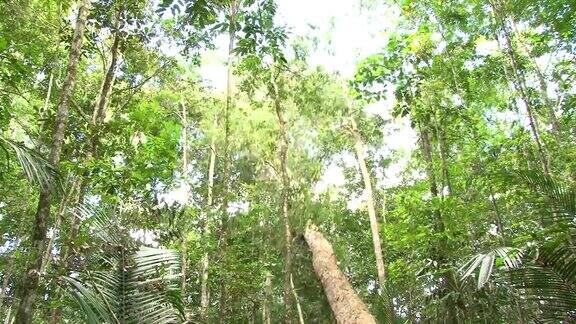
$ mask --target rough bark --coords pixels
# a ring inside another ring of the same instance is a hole
[[[88,166],[97,154],[99,144],[103,133],[100,129],[104,121],[106,110],[115,80],[116,76],[116,68],[118,60],[121,37],[117,30],[121,13],[119,12],[116,18],[116,30],[114,34],[114,39],[111,48],[111,59],[95,102],[92,116],[91,125],[92,130],[87,149],[84,154],[83,163]],[[75,242],[79,232],[80,226],[80,219],[72,212],[70,223],[70,231],[66,243],[66,248],[63,254],[62,261],[61,274],[65,274],[71,271],[72,261],[77,257],[78,251]],[[86,193],[90,180],[90,170],[85,170],[80,181],[75,183],[74,186],[78,186],[78,194],[76,200],[76,204],[83,205]],[[61,320],[61,307],[55,307],[52,314],[51,323],[57,323]]]
[[[365,324],[376,323],[375,319],[369,312],[366,306],[356,293],[344,275],[337,266],[337,262],[331,245],[317,228],[310,223],[305,230],[305,239],[312,253],[313,259],[313,267],[323,286],[327,298],[334,315],[338,323],[345,324],[360,323]]]
[[[40,280],[40,269],[42,265],[42,256],[45,250],[46,246],[47,223],[50,216],[50,209],[52,201],[52,192],[47,188],[43,188],[40,194],[38,206],[34,222],[34,226],[30,251],[30,259],[32,260],[28,268],[22,285],[20,302],[14,323],[32,323],[36,295]],[[85,0],[81,4],[79,8],[74,34],[71,45],[66,76],[58,102],[54,131],[51,150],[49,156],[49,160],[52,165],[57,168],[59,164],[68,122],[68,115],[70,99],[76,82],[77,69],[79,61],[87,15],[89,10],[89,1]]]
[[[230,21],[229,28],[228,59],[227,60],[227,77],[226,100],[224,115],[224,141],[222,150],[223,152],[223,187],[221,211],[221,219],[219,238],[219,255],[218,259],[222,263],[227,246],[228,206],[228,197],[230,189],[230,163],[228,154],[230,133],[230,124],[229,117],[233,102],[233,86],[232,86],[234,53],[233,52],[235,42],[236,28],[236,16],[238,8],[238,0],[234,0],[230,3],[229,12]],[[226,301],[227,297],[226,286],[226,278],[222,278],[220,285],[219,312],[219,322],[224,324],[226,316]]]

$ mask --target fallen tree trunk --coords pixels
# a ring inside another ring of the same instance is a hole
[[[309,224],[306,229],[305,235],[305,239],[313,255],[313,267],[322,284],[329,303],[338,323],[348,324],[357,323],[367,324],[376,323],[375,319],[369,312],[366,306],[356,293],[344,275],[337,266],[337,262],[331,245],[317,228],[313,224]]]

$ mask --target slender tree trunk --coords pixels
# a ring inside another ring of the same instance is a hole
[[[295,300],[298,313],[299,320],[299,324],[305,324],[303,313],[299,300],[294,284],[292,275],[291,274],[290,280],[291,288],[294,296],[294,300]]]
[[[376,261],[376,265],[379,285],[382,290],[386,289],[386,269],[381,245],[380,232],[380,227],[376,213],[371,176],[366,164],[366,158],[365,145],[361,136],[357,128],[356,121],[352,118],[350,118],[351,127],[350,128],[355,144],[355,149],[357,158],[364,184],[364,188],[366,195],[366,199],[372,237],[373,245]]]
[[[54,242],[61,228],[61,221],[66,209],[70,205],[70,201],[75,195],[77,186],[75,181],[71,188],[66,193],[63,198],[62,198],[55,216],[55,221],[53,227],[53,231],[52,235],[49,240],[43,258],[42,264],[40,269],[40,273],[44,273],[49,265],[51,259]]]
[[[201,299],[200,316],[203,321],[207,321],[207,313],[209,305],[209,293],[208,289],[209,269],[209,255],[206,251],[202,259],[201,282]],[[208,182],[206,206],[207,215],[209,215],[210,215],[213,203],[213,196],[214,178],[216,155],[216,145],[215,138],[211,139],[210,152],[210,157],[208,175]],[[207,217],[204,227],[204,232],[207,237],[210,232],[209,222]],[[215,124],[217,124],[216,119],[215,120]]]
[[[524,50],[528,56],[534,68],[534,70],[538,79],[540,94],[545,104],[552,132],[557,142],[560,143],[559,124],[558,120],[556,116],[555,111],[554,104],[551,99],[548,95],[548,87],[544,75],[538,65],[534,57],[528,47],[523,44]],[[514,34],[519,34],[517,29],[515,20],[511,16],[511,22]]]
[[[447,154],[448,149],[446,141],[446,134],[443,129],[439,129],[439,148],[441,163],[442,172],[442,176],[444,180],[443,183],[446,187],[447,191],[447,195],[452,195],[452,184],[450,178],[450,174],[448,169]]]
[[[364,324],[376,323],[375,319],[369,312],[366,306],[356,293],[345,276],[338,267],[336,259],[331,245],[317,228],[310,223],[305,230],[305,239],[312,253],[313,261],[313,267],[323,286],[327,298],[337,322],[343,324],[353,323]]]
[[[15,323],[20,324],[32,323],[35,301],[40,279],[40,268],[42,264],[42,256],[46,247],[47,222],[50,216],[50,210],[52,199],[52,194],[50,190],[46,188],[41,190],[37,212],[35,217],[30,254],[31,262],[26,273],[21,290],[21,298],[16,316]],[[72,40],[67,70],[67,75],[60,96],[57,111],[52,146],[49,157],[50,163],[57,168],[59,164],[68,122],[68,118],[69,102],[75,85],[77,70],[87,16],[89,8],[89,1],[86,0],[81,3],[78,13],[74,35]]]
[[[507,238],[504,232],[503,231],[503,227],[501,213],[499,208],[497,202],[493,189],[492,185],[489,185],[491,203],[494,210],[495,216],[495,220],[497,228],[498,233],[502,239],[502,243],[506,244],[507,240]]]
[[[115,80],[116,74],[116,68],[118,60],[120,42],[121,38],[117,30],[121,12],[117,12],[116,29],[111,50],[111,60],[103,80],[101,88],[95,103],[92,118],[92,130],[87,149],[83,161],[86,166],[92,161],[97,154],[98,146],[103,133],[100,128],[104,120],[106,110]],[[71,271],[72,262],[76,257],[78,253],[75,243],[80,227],[80,219],[73,213],[71,214],[70,232],[66,242],[66,248],[63,254],[62,262],[61,273],[65,274]],[[78,196],[76,202],[79,205],[83,205],[86,193],[90,180],[90,170],[85,170],[81,180],[79,180]],[[62,315],[62,308],[58,306],[53,309],[51,323],[59,323]]]
[[[560,143],[559,123],[555,113],[554,104],[550,98],[548,94],[548,87],[545,78],[543,74],[537,65],[535,59],[530,54],[530,58],[532,59],[535,70],[539,83],[540,92],[543,99],[547,108],[548,117],[551,127],[552,133],[556,139],[557,143]]]
[[[223,187],[221,211],[222,221],[219,236],[219,261],[222,263],[227,246],[228,206],[230,187],[230,165],[229,148],[230,126],[229,116],[232,108],[233,92],[232,85],[234,56],[233,52],[235,44],[236,24],[236,16],[238,8],[238,0],[232,0],[229,9],[229,15],[230,19],[229,30],[228,58],[227,63],[227,78],[226,101],[224,116],[224,139],[223,150]],[[226,284],[226,278],[225,274],[220,283],[219,314],[219,322],[224,324],[226,316],[226,301],[227,297]]]
[[[418,125],[422,152],[426,166],[426,172],[430,185],[430,189],[432,198],[436,198],[439,196],[439,192],[435,174],[430,135],[427,128],[419,122]],[[448,260],[446,253],[448,246],[447,240],[444,234],[445,232],[445,226],[440,209],[435,206],[433,211],[434,217],[434,229],[435,233],[440,234],[441,238],[435,252],[437,261],[440,267],[445,266]],[[453,279],[450,273],[444,273],[442,277],[440,289],[441,293],[441,298],[446,294],[450,283]],[[448,323],[456,323],[456,315],[455,308],[451,306],[448,307],[447,319]]]
[[[272,274],[268,273],[265,280],[265,295],[263,304],[262,313],[263,318],[262,320],[264,324],[271,324],[271,317],[270,306],[269,302],[272,295]]]
[[[526,108],[530,128],[537,147],[540,162],[542,169],[545,174],[549,174],[547,155],[543,143],[542,143],[536,116],[528,95],[525,83],[525,79],[518,65],[516,54],[513,45],[510,33],[502,16],[497,5],[491,0],[489,2],[494,14],[495,18],[501,29],[503,31],[506,48],[506,52],[511,62],[513,73],[513,82],[514,86]]]
[[[181,295],[184,302],[184,312],[186,317],[188,317],[187,288],[187,278],[188,262],[187,255],[188,257],[187,246],[187,230],[182,230],[181,245],[182,265],[181,272]],[[188,180],[188,137],[187,133],[188,127],[188,121],[187,117],[188,113],[186,104],[182,99],[180,103],[182,110],[181,114],[182,124],[182,177],[187,184]]]
[[[294,302],[290,282],[292,274],[292,237],[289,210],[290,200],[290,182],[287,165],[287,158],[289,142],[288,138],[286,122],[282,105],[281,104],[281,94],[277,83],[275,79],[276,77],[275,73],[272,73],[271,84],[273,88],[274,104],[279,128],[278,141],[278,154],[280,165],[281,181],[282,217],[284,228],[284,289],[285,323],[292,323],[293,313],[293,306]]]

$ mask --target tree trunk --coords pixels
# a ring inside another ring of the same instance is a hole
[[[386,271],[381,244],[379,224],[376,213],[371,176],[366,164],[365,150],[365,146],[354,119],[350,117],[351,128],[351,132],[355,142],[355,148],[357,159],[363,179],[370,225],[372,236],[373,245],[376,261],[376,265],[379,285],[381,290],[386,289]]]
[[[447,195],[452,195],[452,184],[450,178],[450,174],[448,168],[448,164],[447,160],[448,158],[447,154],[448,148],[446,141],[446,134],[443,129],[439,129],[439,149],[441,162],[442,174],[443,180],[444,178],[443,184],[447,190]],[[444,192],[444,190],[441,191]]]
[[[230,163],[228,154],[229,150],[230,123],[229,119],[232,106],[233,93],[232,84],[233,71],[234,49],[236,29],[236,16],[238,8],[238,0],[234,0],[230,3],[229,12],[230,21],[229,28],[229,37],[227,67],[227,78],[226,101],[224,116],[224,128],[223,161],[223,187],[221,211],[222,221],[219,236],[219,260],[222,264],[227,245],[228,207],[228,197],[230,189]],[[219,322],[224,324],[226,316],[226,301],[227,297],[226,286],[226,279],[225,274],[220,283],[219,314]]]
[[[40,268],[42,264],[42,256],[46,247],[47,222],[50,216],[50,210],[52,199],[52,194],[50,190],[46,188],[41,190],[39,201],[34,223],[30,253],[31,262],[26,273],[21,290],[21,298],[15,320],[16,324],[25,324],[32,322],[36,296],[40,278]],[[90,2],[86,0],[84,0],[79,7],[78,16],[76,23],[74,35],[72,40],[66,76],[59,99],[56,116],[52,147],[49,156],[49,161],[56,169],[59,165],[68,122],[68,116],[69,104],[75,84],[85,26]]]
[[[544,75],[538,66],[536,60],[532,54],[527,46],[523,46],[526,53],[531,61],[532,65],[534,66],[534,70],[538,79],[540,93],[543,100],[545,104],[548,115],[548,117],[551,127],[552,132],[558,144],[561,141],[559,131],[559,123],[557,118],[555,112],[554,104],[551,99],[548,95],[548,87]],[[512,28],[514,33],[519,34],[517,29],[515,20],[511,19]]]
[[[511,62],[514,80],[512,80],[515,88],[526,108],[531,132],[537,147],[540,162],[542,169],[545,174],[549,174],[549,170],[548,166],[547,157],[544,146],[542,142],[535,113],[531,103],[530,102],[526,88],[525,79],[518,65],[515,49],[514,50],[510,33],[502,16],[497,5],[491,0],[489,3],[494,13],[494,16],[500,27],[503,32],[506,48],[506,52]]]
[[[303,313],[299,300],[294,284],[292,275],[291,274],[290,281],[291,287],[296,305],[298,313],[299,320],[299,324],[305,324]]]
[[[430,191],[433,199],[438,198],[439,192],[435,174],[430,135],[427,128],[419,122],[418,125],[422,152],[426,167],[427,176],[430,184]],[[433,211],[434,217],[434,230],[436,234],[440,234],[441,238],[439,244],[434,252],[439,266],[441,269],[448,262],[446,253],[448,246],[447,240],[444,234],[445,232],[445,226],[440,209],[435,206]],[[443,273],[440,285],[440,299],[446,295],[449,288],[449,284],[452,280],[450,273]],[[449,306],[447,311],[447,321],[450,323],[456,323],[456,315],[454,307]]]
[[[272,274],[268,273],[265,280],[265,294],[262,311],[263,318],[262,320],[264,324],[271,324],[271,315],[269,301],[272,295]]]
[[[288,175],[287,160],[288,147],[289,143],[286,125],[286,121],[283,114],[283,109],[281,102],[280,94],[278,85],[275,79],[276,75],[272,72],[271,84],[273,88],[274,104],[279,128],[278,141],[278,154],[280,165],[281,181],[282,217],[284,228],[284,289],[285,323],[291,323],[293,316],[293,297],[290,282],[292,274],[292,237],[289,211],[290,197],[290,180]]]
[[[181,273],[181,297],[183,301],[185,317],[188,317],[188,313],[187,308],[188,308],[187,297],[187,278],[188,262],[187,255],[188,257],[187,246],[187,230],[182,230],[181,245],[182,264]],[[188,137],[187,133],[188,125],[187,116],[188,114],[187,107],[183,99],[180,102],[182,110],[181,114],[182,124],[182,177],[187,184],[188,180],[188,140],[187,142]]]
[[[116,74],[116,67],[118,60],[120,40],[120,35],[118,32],[118,26],[121,12],[117,13],[116,30],[111,50],[111,60],[95,103],[92,118],[92,130],[87,149],[84,156],[83,162],[86,167],[97,154],[98,146],[103,133],[100,129],[105,117],[106,108],[110,97],[115,80]],[[76,257],[78,252],[75,243],[80,227],[80,219],[73,213],[71,218],[70,231],[66,244],[66,248],[63,254],[61,274],[66,274],[71,271],[71,263]],[[86,193],[90,180],[90,170],[85,170],[80,181],[76,203],[83,206]],[[60,321],[62,309],[57,306],[53,310],[51,323],[57,323]]]
[[[201,299],[200,316],[203,321],[207,321],[207,313],[209,305],[209,293],[208,289],[209,269],[209,255],[206,251],[202,259],[201,282]],[[216,145],[215,138],[211,139],[210,152],[210,157],[208,175],[208,182],[207,195],[206,208],[207,214],[210,215],[213,203],[213,196],[214,178],[216,155]],[[203,228],[206,236],[210,233],[210,229],[208,220],[208,215]],[[217,124],[215,118],[215,125]]]
[[[313,261],[313,267],[323,286],[327,298],[336,319],[338,323],[345,324],[360,323],[365,324],[376,323],[375,319],[369,312],[366,306],[356,293],[342,272],[338,268],[336,259],[331,245],[317,229],[315,225],[309,224],[306,229],[305,234],[305,239],[312,253]]]

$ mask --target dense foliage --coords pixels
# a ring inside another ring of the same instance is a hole
[[[9,0],[0,2],[0,312],[8,323],[174,323],[336,322],[324,289],[315,272],[304,234],[307,225],[314,222],[332,244],[340,268],[378,322],[509,323],[576,321],[576,87],[576,7],[572,0],[424,0],[402,0],[362,3],[362,11],[388,10],[396,19],[375,40],[380,50],[359,60],[351,78],[307,62],[319,39],[289,33],[290,27],[278,24],[277,2],[270,0],[61,0]],[[223,89],[212,86],[202,72],[214,48],[223,38],[227,42]]]

